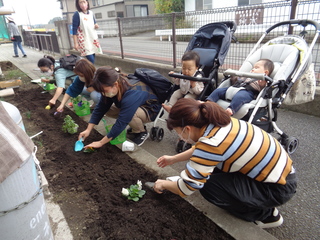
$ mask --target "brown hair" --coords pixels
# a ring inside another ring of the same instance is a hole
[[[189,51],[185,52],[181,59],[181,61],[188,61],[192,60],[195,61],[196,68],[197,67],[201,66],[200,65],[200,57],[197,52],[193,51]]]
[[[80,72],[84,77],[85,79],[85,86],[87,87],[92,84],[92,79],[93,81],[94,74],[96,70],[95,66],[89,61],[87,59],[83,58],[76,62],[75,67],[73,71],[75,72],[78,76]]]
[[[267,59],[261,59],[258,61],[262,61],[263,63],[263,65],[264,69],[268,70],[269,74],[268,73],[269,77],[272,72],[273,72],[274,68],[274,64],[271,60]]]
[[[128,90],[129,86],[131,86],[127,81],[123,74],[118,73],[115,69],[109,66],[102,66],[104,67],[100,67],[97,69],[93,78],[93,82],[92,86],[97,92],[102,93],[104,92],[104,87],[108,86],[112,87],[115,83],[116,82],[118,82],[119,92],[118,90],[117,97],[119,101],[120,101],[124,93]]]
[[[221,107],[217,104],[213,102],[201,102],[194,99],[188,98],[181,98],[174,104],[170,111],[167,121],[167,126],[169,130],[174,130],[172,129],[178,127],[193,126],[199,128],[201,128],[209,124],[213,124],[216,126],[222,127],[227,125],[230,123],[231,119],[228,113]]]
[[[82,12],[82,10],[79,3],[79,0],[76,0],[75,4],[76,6],[77,11]],[[87,12],[88,11],[90,10],[90,5],[88,0],[86,0],[88,4]]]

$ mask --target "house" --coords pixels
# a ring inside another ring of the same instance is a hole
[[[213,9],[218,8],[225,8],[230,7],[245,6],[254,4],[258,4],[271,2],[284,1],[282,0],[232,0],[224,1],[204,0],[185,0],[185,12],[192,11],[196,11]]]
[[[88,0],[91,9],[95,16],[96,20],[103,20],[112,19],[120,17],[139,17],[143,16],[154,15],[155,9],[154,1],[152,0],[92,0]],[[63,18],[66,19],[70,24],[72,21],[72,17],[76,9],[75,4],[75,0],[57,0],[61,2],[61,7]]]

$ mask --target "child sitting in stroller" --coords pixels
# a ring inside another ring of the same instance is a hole
[[[226,93],[229,89],[242,87],[243,88],[236,92],[231,101],[230,106],[225,110],[231,116],[239,110],[244,104],[252,101],[266,85],[266,81],[262,80],[257,80],[249,78],[244,79],[235,77],[236,78],[231,78],[231,86],[224,88],[217,88],[208,96],[206,100],[209,101],[216,102],[220,99],[226,100]],[[263,73],[268,76],[273,72],[274,66],[273,62],[268,59],[261,59],[256,62],[250,72],[253,73]]]
[[[183,79],[174,78],[174,83],[180,86],[178,90],[174,91],[167,105],[162,104],[163,108],[168,112],[170,112],[172,106],[176,103],[178,99],[185,97],[186,98],[192,98],[196,99],[200,94],[204,88],[203,82],[197,81],[191,81]],[[182,62],[182,74],[187,76],[198,77],[203,77],[203,74],[198,70],[200,66],[200,58],[198,54],[194,51],[188,51],[184,53],[181,60]],[[169,74],[175,73],[172,70]]]

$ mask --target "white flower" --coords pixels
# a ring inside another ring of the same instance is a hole
[[[126,188],[122,188],[122,195],[124,196],[128,196],[129,194],[129,190]]]
[[[139,179],[137,182],[138,188],[138,190],[142,190],[142,183]]]

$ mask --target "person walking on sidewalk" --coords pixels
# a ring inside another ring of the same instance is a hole
[[[10,38],[13,42],[14,50],[14,56],[12,57],[19,57],[18,51],[18,47],[19,48],[24,58],[27,57],[27,56],[22,46],[22,40],[21,35],[18,28],[15,23],[13,18],[11,17],[6,17],[8,21],[8,29],[10,34]]]
[[[149,86],[140,81],[133,85],[128,82],[124,75],[118,72],[110,66],[106,66],[98,68],[95,74],[92,85],[94,89],[102,95],[100,101],[92,113],[87,129],[79,134],[79,138],[84,140],[88,137],[94,126],[98,124],[105,114],[109,117],[115,118],[116,120],[109,133],[99,141],[86,145],[85,148],[91,147],[95,148],[99,148],[118,136],[126,127],[128,124],[132,129],[132,141],[139,146],[141,146],[149,136],[149,134],[144,127],[144,123],[150,122],[154,120],[161,109],[161,105],[158,100],[158,99]]]
[[[74,14],[72,20],[72,31],[74,43],[74,48],[78,51],[80,51],[81,56],[85,56],[88,60],[94,64],[95,60],[95,53],[102,53],[102,49],[98,40],[98,36],[96,30],[99,27],[90,8],[89,2],[86,0],[76,0],[76,7],[77,11]]]
[[[194,145],[191,149],[173,156],[164,155],[157,160],[158,166],[162,168],[175,163],[189,160],[185,170],[181,172],[180,177],[177,181],[171,181],[159,179],[154,183],[153,190],[158,193],[168,190],[183,197],[190,195],[198,190],[206,200],[227,211],[237,217],[256,224],[262,228],[275,227],[282,225],[283,219],[276,207],[285,203],[291,199],[296,191],[297,184],[295,170],[292,165],[291,158],[277,140],[260,128],[247,122],[233,118],[219,105],[210,101],[202,102],[191,99],[182,98],[172,107],[167,120],[167,126],[169,130],[175,130],[182,139]]]

